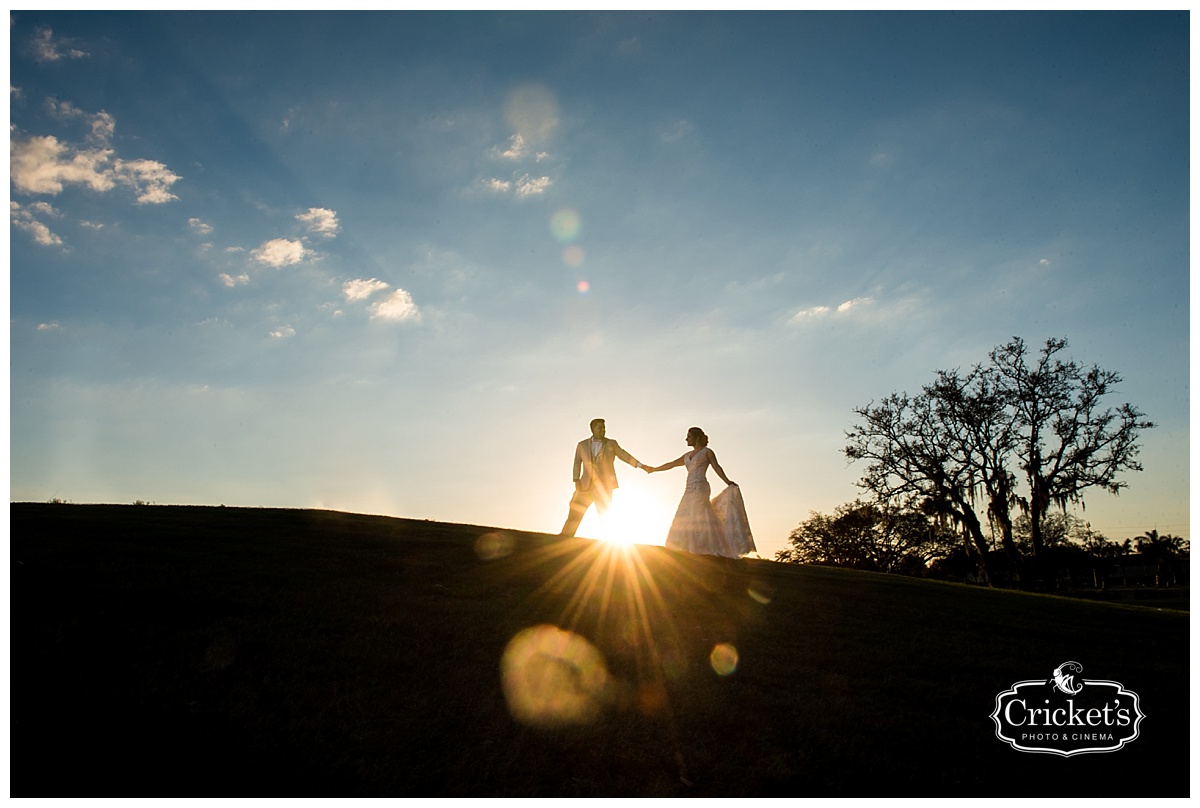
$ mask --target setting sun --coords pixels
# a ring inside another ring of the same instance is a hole
[[[586,514],[577,533],[581,537],[593,538],[621,544],[663,545],[674,514],[674,507],[663,502],[648,492],[622,487],[615,492],[611,509],[602,516],[592,507]]]

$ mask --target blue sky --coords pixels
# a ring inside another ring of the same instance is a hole
[[[1133,402],[1159,425],[1142,437],[1144,469],[1118,498],[1097,491],[1078,514],[1113,540],[1155,529],[1189,537],[1189,22],[1187,12],[1131,13],[103,13],[13,11],[10,28],[10,483],[13,500],[183,503],[326,508],[556,532],[567,512],[572,448],[595,416],[637,458],[660,464],[682,453],[686,428],[698,424],[743,494],[761,552],[771,556],[798,522],[856,498],[861,471],[841,455],[855,407],[930,382],[936,369],[970,366],[1016,334],[1033,345],[1066,336],[1073,358],[1119,372],[1125,381],[1110,403]],[[617,520],[645,541],[662,541],[684,483],[682,470],[650,476],[621,465]],[[609,530],[589,516],[581,535]]]

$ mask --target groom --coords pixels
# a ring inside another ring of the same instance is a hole
[[[642,464],[620,447],[616,441],[605,438],[605,420],[595,419],[590,423],[591,437],[577,443],[573,467],[573,479],[575,483],[575,492],[571,500],[569,513],[560,535],[573,537],[589,506],[595,503],[600,514],[606,512],[611,502],[613,491],[618,485],[613,459],[618,457],[625,462],[638,468],[643,468]]]

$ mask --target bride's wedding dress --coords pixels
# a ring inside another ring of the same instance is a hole
[[[735,485],[728,487],[714,499],[710,501],[711,488],[706,476],[711,453],[705,446],[684,457],[684,464],[688,474],[685,490],[666,540],[667,548],[693,553],[735,558],[756,550],[739,488]]]

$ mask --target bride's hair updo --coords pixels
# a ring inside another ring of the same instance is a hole
[[[692,427],[687,431],[696,438],[697,445],[700,447],[706,447],[708,444],[708,437],[700,427]]]

